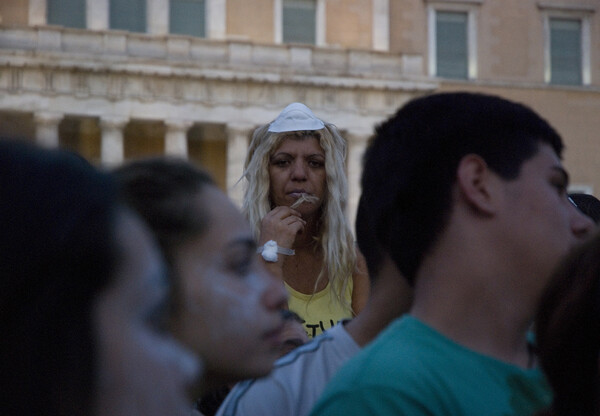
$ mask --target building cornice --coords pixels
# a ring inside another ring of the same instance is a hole
[[[15,29],[0,26],[0,61],[3,65],[30,66],[41,65],[58,69],[75,69],[94,72],[124,73],[143,75],[249,81],[253,82],[301,84],[342,88],[397,90],[432,89],[436,85],[422,75],[423,62],[421,55],[395,54],[364,50],[321,48],[308,45],[266,45],[234,40],[217,41],[183,36],[157,36],[117,31],[93,31],[50,26],[42,26]]]
[[[596,7],[588,5],[576,4],[563,4],[565,3],[558,4],[554,2],[550,1],[538,1],[537,4],[538,9],[548,11],[572,12],[583,13],[593,13],[596,11]]]

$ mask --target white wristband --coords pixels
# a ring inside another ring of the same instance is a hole
[[[277,244],[275,240],[269,240],[262,246],[257,248],[257,253],[261,254],[265,261],[270,262],[277,262],[278,258],[277,254],[294,255],[295,251],[291,249],[280,247]]]

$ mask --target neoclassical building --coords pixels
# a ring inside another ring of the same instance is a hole
[[[213,173],[218,182],[238,204],[243,190],[238,182],[252,129],[273,119],[284,106],[294,101],[304,102],[320,117],[337,125],[348,142],[347,166],[349,177],[348,217],[353,218],[359,193],[360,159],[374,126],[412,97],[439,91],[464,90],[493,93],[526,103],[546,117],[562,133],[567,145],[566,161],[575,187],[590,193],[600,192],[600,57],[600,1],[591,0],[2,0],[0,7],[0,135],[29,137],[46,145],[73,149],[96,164],[115,165],[131,158],[160,154],[180,155],[203,164]]]

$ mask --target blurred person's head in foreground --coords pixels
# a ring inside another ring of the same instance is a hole
[[[8,385],[3,385],[2,413],[13,415],[166,415],[182,415],[189,411],[186,395],[187,384],[198,374],[199,364],[194,357],[154,328],[153,319],[165,296],[166,288],[161,257],[145,227],[130,211],[118,205],[114,184],[108,175],[100,173],[80,157],[60,150],[42,150],[32,145],[5,140],[0,142],[0,302],[2,313],[2,377]]]

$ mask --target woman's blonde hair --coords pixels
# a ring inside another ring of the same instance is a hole
[[[325,154],[326,186],[326,196],[322,206],[319,234],[317,238],[324,256],[324,262],[316,283],[314,291],[321,280],[327,276],[336,300],[346,307],[352,308],[343,297],[356,267],[356,255],[352,233],[344,213],[347,197],[347,181],[345,170],[346,143],[333,124],[326,123],[322,130],[300,131],[292,131],[276,133],[268,131],[270,124],[263,125],[254,131],[245,162],[243,176],[247,180],[242,209],[251,226],[255,238],[259,239],[261,219],[271,210],[269,166],[271,156],[286,137],[316,137]]]

